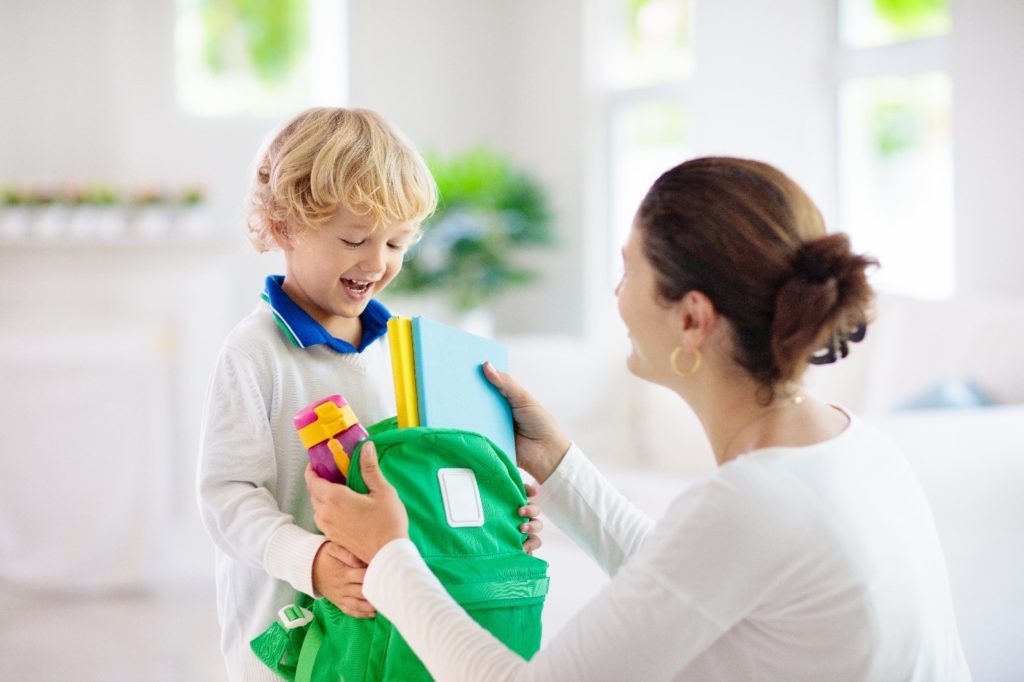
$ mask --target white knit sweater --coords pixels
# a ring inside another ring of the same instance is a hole
[[[542,488],[538,504],[614,578],[547,646],[526,662],[479,626],[448,595],[407,539],[385,544],[370,563],[364,584],[365,595],[398,629],[436,679],[452,682],[551,680],[725,681],[969,682],[970,677],[959,641],[944,562],[928,505],[907,463],[889,441],[856,417],[844,434],[815,446],[765,449],[736,459],[684,490],[656,525],[621,497],[574,446]]]
[[[312,596],[312,562],[324,538],[316,533],[303,475],[308,459],[291,421],[297,411],[335,392],[345,397],[365,427],[396,413],[387,336],[376,340],[360,353],[339,353],[323,345],[301,348],[293,345],[276,325],[269,304],[262,302],[232,330],[221,349],[208,391],[202,429],[197,485],[201,517],[216,547],[217,607],[222,630],[221,646],[231,680],[279,680],[251,652],[248,643],[275,619],[279,609],[295,601],[298,591]]]

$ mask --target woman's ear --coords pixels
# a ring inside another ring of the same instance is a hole
[[[680,336],[680,345],[690,350],[698,348],[703,344],[714,329],[719,316],[712,301],[703,292],[692,290],[673,305],[678,325],[678,332]]]

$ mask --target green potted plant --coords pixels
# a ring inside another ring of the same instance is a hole
[[[66,186],[62,191],[62,200],[69,206],[70,213],[67,223],[67,235],[73,239],[84,239],[90,237],[93,224],[93,213],[91,209],[89,192],[87,188],[81,185],[73,183]]]
[[[180,189],[176,195],[177,211],[175,230],[183,235],[193,237],[202,235],[207,231],[210,223],[206,201],[206,192],[200,184],[190,184]]]
[[[132,197],[132,206],[134,214],[135,229],[142,237],[151,239],[165,237],[170,228],[169,198],[163,190],[152,186],[145,186],[135,191]]]
[[[20,206],[24,205],[24,198],[23,193],[13,186],[8,185],[0,189],[0,203],[7,208]]]
[[[28,193],[10,184],[2,189],[2,211],[0,211],[0,234],[3,238],[15,240],[23,238],[29,230],[29,198]]]
[[[59,191],[48,186],[40,186],[30,191],[29,203],[33,208],[33,236],[38,239],[51,240],[58,239],[62,234],[67,224],[68,208],[63,202]]]
[[[86,191],[86,201],[92,215],[93,226],[90,231],[91,236],[98,237],[102,239],[116,239],[124,236],[125,228],[125,204],[119,191],[109,184],[97,184],[89,187]]]
[[[452,308],[461,313],[477,309],[506,291],[534,280],[537,273],[516,263],[513,257],[518,249],[552,244],[548,198],[544,188],[504,156],[484,146],[477,146],[465,152],[450,156],[427,154],[426,159],[439,189],[439,207],[424,224],[424,236],[410,251],[401,274],[389,288],[397,295],[440,294]]]

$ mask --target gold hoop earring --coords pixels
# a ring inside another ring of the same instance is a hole
[[[677,346],[670,355],[670,364],[672,369],[676,375],[683,377],[691,376],[697,372],[701,366],[702,357],[699,348],[692,351],[695,356],[694,362],[692,366],[688,371],[684,372],[679,369],[677,365],[677,359],[680,352],[685,349],[681,346]]]

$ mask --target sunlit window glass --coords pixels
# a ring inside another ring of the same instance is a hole
[[[942,35],[950,30],[949,0],[840,0],[840,32],[842,40],[848,46],[860,47],[884,45],[907,40]]]
[[[687,125],[686,112],[681,101],[656,100],[623,105],[614,112],[611,129],[613,157],[611,185],[614,189],[612,211],[614,229],[613,250],[615,259],[630,227],[635,211],[648,188],[661,173],[682,162],[687,157]]]
[[[693,13],[691,0],[607,0],[602,6],[608,39],[603,54],[605,61],[603,71],[606,80],[611,87],[637,87],[668,81],[677,81],[689,77],[693,71],[692,30]]]
[[[313,104],[341,104],[344,93],[344,3],[339,0],[177,0],[176,71],[179,105],[187,112],[199,115],[282,115]]]
[[[953,172],[951,126],[951,84],[944,73],[929,73],[905,77],[890,76],[856,79],[847,82],[840,91],[840,207],[842,227],[851,234],[857,247],[878,257],[882,265],[875,281],[881,289],[927,298],[942,298],[953,292]]]

